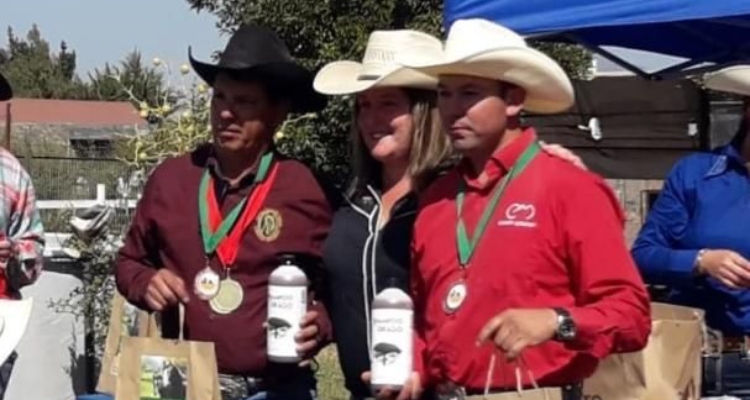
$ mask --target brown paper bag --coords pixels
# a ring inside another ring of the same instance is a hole
[[[120,357],[120,364],[116,387],[116,399],[164,400],[221,400],[214,343],[182,340],[183,311],[181,307],[180,330],[180,339],[164,339],[152,336],[158,331],[156,317],[149,318],[149,337],[124,337]]]
[[[476,395],[466,396],[464,400],[562,400],[562,392],[560,388],[539,387],[533,374],[526,365],[523,357],[519,357],[516,361],[517,364],[514,369],[517,390],[499,393],[489,393],[485,395]],[[486,388],[488,389],[492,380],[497,359],[496,352],[493,352],[490,361],[490,367],[487,375]],[[533,388],[523,388],[522,383],[522,374],[525,372],[528,376]]]
[[[619,354],[614,354],[604,359],[591,377],[584,382],[583,392],[585,400],[699,400],[701,391],[701,379],[704,311],[697,309],[661,303],[652,303],[652,331],[646,348],[639,352]]]
[[[560,388],[536,388],[532,389],[524,389],[517,391],[489,394],[485,396],[483,395],[477,395],[467,396],[465,400],[562,400],[562,393]]]
[[[115,290],[111,303],[111,309],[107,334],[101,368],[96,389],[98,393],[104,393],[112,395],[115,393],[118,370],[118,363],[122,339],[123,336],[145,336],[148,326],[148,313],[133,306],[126,302],[120,293]]]

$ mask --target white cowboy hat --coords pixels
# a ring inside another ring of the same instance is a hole
[[[412,58],[403,61],[405,65],[433,76],[450,74],[474,76],[508,82],[524,88],[526,92],[525,109],[539,113],[555,113],[564,111],[575,103],[574,89],[570,80],[562,68],[548,56],[528,46],[523,37],[503,26],[481,19],[456,20],[450,28],[443,53],[428,62]]]
[[[18,345],[27,327],[31,314],[33,303],[33,299],[29,298],[20,300],[10,300],[0,299],[0,365],[6,361]]]
[[[744,96],[750,96],[750,65],[740,65],[726,68],[713,72],[705,74],[703,78],[703,83],[708,89],[736,94]]]
[[[403,67],[399,61],[408,53],[410,58],[429,60],[442,53],[442,44],[440,40],[428,34],[413,30],[376,30],[370,34],[363,59],[361,63],[352,61],[338,61],[327,64],[317,73],[313,85],[314,89],[321,93],[331,95],[340,95],[356,93],[375,87],[401,87],[418,88],[432,90],[436,89],[437,79],[416,71]]]

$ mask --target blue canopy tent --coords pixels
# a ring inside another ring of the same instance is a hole
[[[529,38],[534,39],[578,43],[638,75],[654,79],[676,77],[738,63],[750,61],[750,0],[444,0],[444,19],[446,28],[457,19],[480,17],[498,22]],[[640,50],[688,59],[658,71],[648,72],[633,63],[602,48],[608,46]]]

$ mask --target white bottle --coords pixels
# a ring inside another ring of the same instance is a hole
[[[269,361],[280,363],[295,363],[301,360],[296,349],[297,345],[294,337],[300,329],[300,324],[307,311],[307,296],[308,280],[306,275],[299,267],[294,264],[294,256],[282,256],[283,263],[272,272],[269,278],[269,284],[267,318],[267,353]]]
[[[388,288],[380,292],[374,299],[372,305],[372,310],[371,375],[371,386],[373,390],[379,390],[386,386],[399,391],[413,372],[413,302],[407,293],[397,287],[397,282],[392,279]]]

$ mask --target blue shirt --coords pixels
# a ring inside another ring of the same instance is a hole
[[[708,153],[693,154],[679,161],[668,175],[665,184],[632,248],[632,254],[646,281],[651,284],[666,285],[673,289],[669,302],[705,309],[708,325],[727,334],[750,333],[750,289],[730,289],[711,277],[697,278],[693,274],[693,267],[698,251],[703,248],[732,250],[750,260],[750,177],[742,159],[734,145],[727,145]]]

